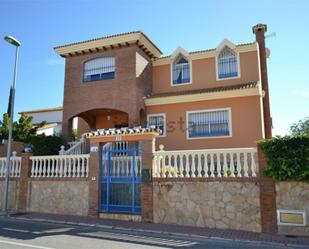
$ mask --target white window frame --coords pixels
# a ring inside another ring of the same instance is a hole
[[[89,83],[97,81],[106,80],[111,80],[116,79],[116,56],[112,55],[107,55],[103,56],[100,56],[92,58],[90,58],[86,60],[83,62],[82,75],[82,82],[85,83]],[[87,81],[85,81],[85,67],[86,63],[92,61],[92,60],[96,60],[102,58],[106,58],[108,57],[113,57],[114,59],[114,78],[102,79]]]
[[[236,51],[236,50],[232,48],[227,45],[225,45],[217,54],[215,58],[216,70],[216,80],[218,81],[229,80],[236,79],[241,77],[240,60],[240,53]],[[221,78],[219,78],[218,62],[218,58],[221,52],[226,46],[228,47],[236,53],[237,61],[237,71],[238,75],[233,77]]]
[[[152,117],[163,116],[164,124],[164,131],[162,135],[159,135],[159,137],[166,137],[166,114],[164,113],[155,113],[151,114],[148,114],[147,117],[147,125],[149,125],[149,118]]]
[[[278,225],[289,226],[306,226],[306,215],[305,211],[301,210],[290,210],[278,209],[277,212],[277,221]],[[299,224],[291,223],[280,222],[280,213],[286,213],[297,214],[301,214],[303,217],[303,224]]]
[[[182,86],[192,84],[193,80],[192,67],[192,60],[190,57],[189,53],[188,53],[182,48],[180,47],[179,46],[171,56],[170,69],[170,85],[173,87]],[[178,84],[174,84],[173,81],[173,67],[175,60],[179,57],[177,56],[181,56],[183,57],[187,60],[188,60],[190,70],[189,71],[190,77],[190,81],[185,83]]]
[[[186,136],[187,140],[205,139],[209,139],[226,138],[231,138],[232,136],[232,112],[230,107],[228,107],[226,108],[206,109],[202,110],[186,111]],[[201,137],[196,137],[190,138],[189,135],[189,115],[190,113],[207,112],[224,111],[228,110],[229,124],[229,135],[227,136],[219,136]]]

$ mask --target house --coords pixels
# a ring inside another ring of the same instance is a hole
[[[62,118],[63,108],[61,107],[56,107],[54,108],[50,108],[33,110],[23,111],[19,112],[20,115],[24,114],[25,115],[30,116],[34,119],[32,119],[32,124],[35,126],[39,125],[39,124],[44,121],[47,123],[42,127],[38,128],[37,133],[38,134],[44,134],[47,136],[52,135],[61,134],[62,126]],[[77,128],[77,120],[73,123],[73,128]]]
[[[139,31],[120,34],[55,47],[55,51],[65,59],[65,72],[62,132],[65,139],[69,141],[72,128],[72,120],[76,117],[81,118],[79,134],[92,130],[142,125],[155,125],[162,130],[156,144],[163,144],[167,150],[181,150],[215,148],[236,148],[254,147],[257,140],[271,136],[271,124],[268,89],[265,40],[266,25],[260,25],[253,26],[253,32],[256,36],[256,42],[241,44],[235,44],[225,38],[216,48],[199,51],[187,51],[179,46],[170,56],[163,56],[161,51],[143,32]]]
[[[309,226],[305,216],[309,213],[307,198],[302,193],[308,193],[308,184],[300,182],[276,181],[261,174],[267,165],[264,154],[256,145],[257,140],[271,137],[271,123],[264,33],[268,30],[266,25],[258,24],[252,28],[256,38],[255,42],[236,45],[225,38],[216,48],[191,52],[179,47],[170,56],[163,56],[159,48],[142,32],[132,32],[56,47],[55,51],[65,59],[65,76],[62,115],[62,134],[70,146],[66,151],[63,145],[58,155],[33,156],[26,153],[21,156],[12,158],[14,162],[11,173],[13,186],[18,191],[11,191],[12,207],[21,211],[90,216],[114,219],[215,228],[298,235],[307,235]],[[51,111],[33,111],[34,121],[49,120],[53,123],[60,123],[60,108],[56,115]],[[75,118],[78,118],[78,132],[83,135],[77,143],[69,143]],[[6,162],[4,158],[0,158],[0,178]],[[51,116],[58,116],[58,121],[46,117]]]

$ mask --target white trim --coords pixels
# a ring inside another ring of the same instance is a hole
[[[164,130],[163,134],[158,136],[159,137],[166,137],[166,114],[164,113],[154,113],[152,114],[147,114],[147,126],[149,123],[149,118],[152,117],[163,116],[164,122]]]
[[[232,136],[232,114],[231,107],[227,107],[225,108],[205,109],[203,110],[186,111],[186,136],[187,140],[205,139],[210,139],[215,138],[213,139],[222,138],[231,138]],[[198,137],[190,138],[189,135],[189,123],[188,125],[189,119],[189,115],[190,113],[205,112],[212,112],[219,111],[223,111],[226,110],[229,112],[229,135],[227,136],[220,136],[202,137]]]
[[[173,88],[174,87],[192,84],[193,81],[192,76],[192,59],[191,59],[189,54],[187,51],[180,47],[178,47],[173,53],[171,56],[170,67],[170,84]],[[178,54],[179,55],[181,55],[188,60],[189,66],[190,81],[185,83],[175,84],[173,82],[173,66],[176,58],[177,59]]]
[[[236,46],[236,45],[227,39],[224,39],[224,41],[223,39],[217,47],[216,50],[218,53],[226,46],[227,46],[233,50],[235,50]]]
[[[306,215],[305,211],[301,210],[290,210],[278,209],[277,212],[277,221],[278,225],[291,226],[306,226]],[[301,214],[303,217],[303,222],[302,224],[298,224],[290,223],[280,222],[280,213],[286,213],[297,214]]]
[[[257,51],[258,65],[259,80],[259,84],[260,102],[261,121],[262,133],[262,138],[265,139],[265,131],[264,122],[265,124],[264,117],[263,99],[262,81],[261,75],[260,60],[259,45],[260,44],[256,43],[257,48],[256,53]]]
[[[181,54],[185,57],[189,57],[189,54],[186,50],[179,46],[172,54],[171,57],[173,61],[179,54]]]
[[[216,49],[213,49],[211,50],[197,51],[189,52],[189,55],[192,60],[197,60],[201,59],[214,58],[216,55],[217,54]],[[251,44],[245,45],[237,45],[234,51],[236,51],[240,53],[256,51],[257,49],[256,42]],[[167,65],[171,63],[171,56],[164,56],[164,57],[156,59],[152,62],[152,65],[155,66]]]
[[[220,79],[218,73],[219,73],[218,70],[218,57],[221,51],[221,50],[217,52],[216,56],[215,57],[215,61],[216,75],[216,79],[217,81],[221,81],[228,80],[237,79],[241,77],[241,73],[240,60],[240,53],[231,47],[227,45],[224,46],[227,46],[235,52],[237,57],[237,71],[238,75],[234,77],[229,77]]]
[[[203,101],[221,99],[225,99],[241,97],[256,96],[260,96],[260,94],[259,90],[256,86],[255,88],[248,88],[236,90],[231,90],[218,92],[204,93],[199,93],[183,95],[169,96],[155,97],[147,99],[145,99],[145,105],[147,106],[151,106],[169,104],[181,103],[192,102]]]

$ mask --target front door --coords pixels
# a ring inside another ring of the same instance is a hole
[[[101,212],[124,213],[137,214],[141,214],[141,158],[139,146],[129,146],[127,142],[116,142],[107,144],[104,146],[101,154],[101,166],[100,168],[101,172],[100,183],[100,201],[99,208]]]

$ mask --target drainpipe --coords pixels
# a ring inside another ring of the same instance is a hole
[[[261,79],[262,88],[263,94],[263,106],[264,122],[265,138],[268,139],[272,137],[272,121],[270,111],[269,89],[268,86],[267,64],[267,59],[265,43],[265,34],[267,31],[267,25],[265,24],[258,24],[254,26],[253,26],[252,30],[253,32],[256,36],[256,40],[259,46],[260,63]]]

